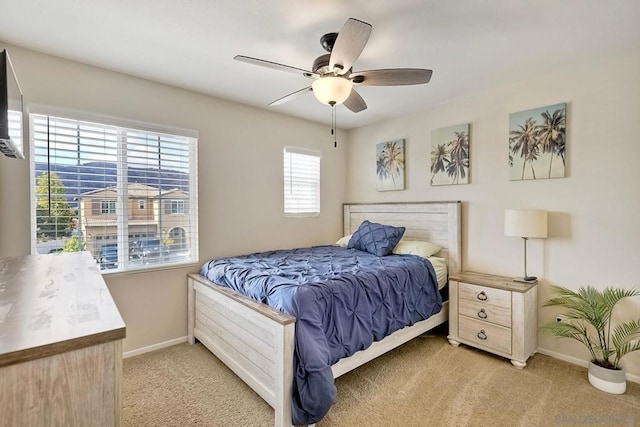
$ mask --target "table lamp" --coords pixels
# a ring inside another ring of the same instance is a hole
[[[504,229],[505,236],[521,237],[524,241],[524,277],[514,278],[514,281],[529,283],[534,283],[538,278],[534,276],[528,276],[527,271],[527,240],[530,238],[547,238],[547,211],[541,210],[529,210],[521,209],[513,210],[509,209],[505,210]]]

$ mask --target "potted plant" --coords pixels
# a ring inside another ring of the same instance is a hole
[[[625,369],[619,366],[620,359],[627,354],[640,349],[640,319],[612,325],[611,318],[614,307],[623,298],[640,295],[640,291],[633,289],[620,289],[607,287],[603,291],[590,286],[581,288],[576,292],[560,286],[550,286],[556,297],[546,302],[545,307],[558,306],[566,309],[559,321],[553,321],[546,324],[541,327],[542,332],[559,337],[572,338],[584,344],[591,354],[591,361],[589,365],[589,381],[595,387],[603,391],[616,394],[623,394],[626,389]]]

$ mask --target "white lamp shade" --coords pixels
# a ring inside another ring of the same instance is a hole
[[[547,238],[547,230],[548,218],[547,211],[541,210],[505,210],[504,229],[505,236],[509,236],[533,238]]]
[[[353,84],[351,80],[341,77],[327,76],[316,79],[312,84],[313,93],[320,102],[329,105],[338,105],[343,103],[350,96]]]

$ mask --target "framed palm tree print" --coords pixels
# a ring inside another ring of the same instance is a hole
[[[469,159],[470,137],[470,123],[433,130],[431,136],[431,174],[430,185],[434,186],[443,185],[469,184],[469,172],[470,164]]]
[[[562,103],[545,107],[510,114],[509,143],[509,180],[519,180],[544,179],[565,177],[566,137],[566,104]]]
[[[404,180],[405,170],[405,163],[404,138],[397,140],[377,144],[376,149],[377,185],[377,191],[404,190],[405,186]]]

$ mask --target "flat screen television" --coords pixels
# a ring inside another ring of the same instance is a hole
[[[7,51],[3,50],[0,54],[0,152],[8,157],[24,159],[22,126],[23,102],[22,93],[16,76]]]

